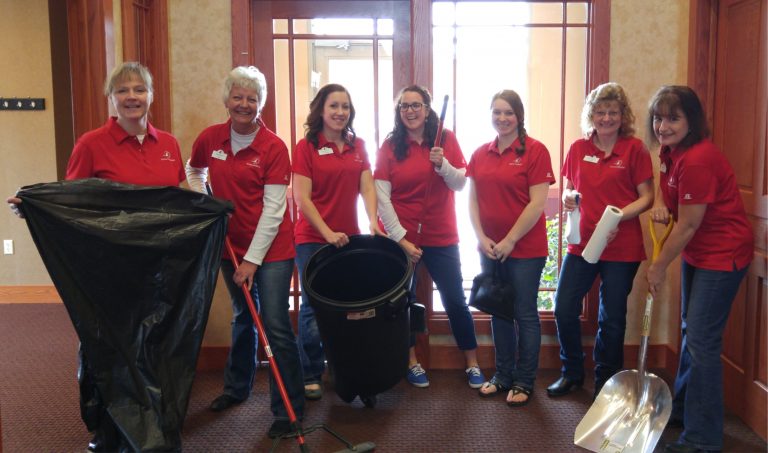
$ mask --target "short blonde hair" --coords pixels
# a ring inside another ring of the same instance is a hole
[[[223,102],[227,101],[233,87],[239,87],[247,89],[252,89],[256,91],[258,99],[258,112],[262,112],[261,111],[266,102],[267,94],[267,86],[266,79],[263,73],[253,66],[240,66],[233,69],[228,75],[224,82],[223,97]]]
[[[584,134],[590,136],[594,130],[593,114],[598,106],[607,102],[616,101],[619,105],[621,112],[621,125],[619,131],[619,136],[630,137],[634,135],[635,131],[634,126],[635,118],[626,95],[623,89],[618,83],[610,82],[600,85],[590,92],[586,99],[582,112],[581,121],[581,127]]]
[[[134,76],[142,80],[142,81],[150,93],[153,93],[152,76],[148,68],[137,62],[131,61],[129,62],[124,62],[114,68],[108,78],[106,79],[104,87],[104,92],[106,96],[110,96],[117,84]]]

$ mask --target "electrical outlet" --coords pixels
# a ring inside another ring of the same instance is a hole
[[[3,250],[5,255],[11,255],[14,253],[14,249],[13,240],[9,239],[5,239],[7,240],[3,240]]]

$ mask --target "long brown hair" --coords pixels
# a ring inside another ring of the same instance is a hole
[[[491,104],[491,108],[493,108],[493,104],[497,99],[501,99],[509,104],[514,112],[518,123],[518,138],[521,146],[515,149],[515,151],[518,156],[522,156],[525,151],[525,144],[527,136],[527,132],[524,126],[524,108],[520,97],[514,90],[502,90],[493,95]]]
[[[402,161],[408,156],[408,132],[400,116],[400,102],[405,92],[414,92],[420,95],[424,104],[423,108],[428,109],[424,130],[423,143],[431,144],[434,143],[437,132],[439,120],[436,113],[431,107],[432,98],[430,93],[427,88],[417,85],[412,85],[402,89],[398,94],[397,98],[397,102],[394,107],[395,118],[393,131],[388,134],[387,139],[392,143],[393,147],[394,155],[397,161]]]
[[[323,130],[323,111],[325,103],[329,95],[335,92],[342,92],[346,94],[349,100],[350,110],[350,114],[346,125],[342,134],[342,138],[348,145],[353,146],[356,136],[353,127],[353,123],[355,116],[355,111],[351,96],[346,88],[338,84],[327,84],[320,89],[310,104],[310,111],[304,124],[306,139],[312,143],[315,147],[319,146],[318,139],[318,134]]]

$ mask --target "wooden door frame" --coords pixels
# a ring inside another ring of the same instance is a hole
[[[766,339],[766,333],[760,331],[766,328],[765,297],[766,257],[764,253],[757,253],[737,297],[747,298],[745,318],[756,322],[747,323],[743,338],[744,363],[735,363],[724,359],[725,391],[725,406],[745,421],[758,434],[766,440],[766,397],[764,391],[759,394],[749,393],[750,386],[759,385],[764,387],[766,383],[756,384],[760,372],[759,367],[766,363],[757,357],[761,348],[760,341]],[[716,102],[716,77],[718,69],[717,55],[718,33],[718,12],[721,0],[699,0],[691,3],[689,21],[688,85],[695,90],[701,99],[709,124],[714,125]],[[757,145],[753,183],[759,192],[747,198],[756,206],[747,206],[758,217],[755,232],[759,250],[761,242],[764,251],[766,239],[765,220],[768,209],[766,193],[766,145],[768,141],[768,90],[764,83],[768,69],[763,55],[763,63],[759,69],[760,73],[758,85],[757,104],[763,108],[758,114],[757,123],[763,125],[763,134],[755,138]],[[763,27],[760,31],[760,51],[764,56],[768,50],[768,41],[765,25],[768,20],[768,7],[761,3],[761,12],[763,16]],[[733,378],[744,382],[730,382]],[[678,331],[677,338],[678,345],[680,340]]]
[[[275,1],[253,0],[231,0],[232,34],[232,66],[251,65],[258,67],[265,75],[268,87],[275,87],[274,60],[274,51],[272,43],[272,17],[312,18],[327,10],[327,4],[343,3],[344,17],[370,17],[377,14],[382,16],[399,17],[402,11],[398,6],[406,4],[408,0],[387,0],[374,2],[362,0],[320,2],[309,0],[289,0]],[[412,70],[411,59],[407,59],[407,65],[394,68],[393,83],[395,87],[403,86],[410,81]],[[410,28],[406,30],[396,29],[393,38],[393,61],[400,55],[407,55],[410,49],[398,44],[408,40],[400,39],[404,33],[412,33]],[[267,126],[274,129],[276,123],[274,98],[268,96],[267,101],[262,111],[262,118]]]
[[[272,45],[272,18],[284,16],[290,12],[291,17],[297,17],[295,11],[301,11],[302,17],[312,18],[329,3],[342,3],[337,1],[321,2],[294,0],[277,1],[231,0],[232,30],[232,65],[255,65],[263,71],[269,86],[274,86],[274,55]],[[393,76],[393,90],[415,83],[432,89],[432,65],[432,57],[431,14],[432,0],[390,0],[386,1],[344,1],[344,17],[371,17],[372,10],[393,15],[409,11],[409,29],[395,29],[395,34],[407,34],[394,40],[394,61],[398,61],[398,55],[407,55],[395,69]],[[590,19],[594,25],[589,29],[588,46],[591,57],[587,72],[587,83],[589,90],[609,80],[610,26],[610,0],[593,0]],[[420,361],[425,367],[464,368],[462,353],[452,346],[430,345],[428,335],[417,335],[417,350]],[[422,266],[418,276],[417,298],[427,306],[428,329],[432,335],[451,335],[447,315],[432,312],[432,280]],[[582,325],[584,335],[595,334],[599,299],[597,282],[588,295]],[[542,349],[542,367],[559,367],[559,345],[544,345]],[[269,97],[261,115],[267,126],[275,128],[275,104]],[[477,334],[490,335],[490,316],[477,313],[475,322]],[[483,366],[493,366],[493,346],[482,346],[478,352]],[[552,335],[557,331],[553,314],[542,316],[542,333]],[[587,365],[592,366],[590,354]]]
[[[133,6],[133,0],[121,0],[122,45],[123,61],[138,61],[149,68],[153,78],[153,98],[150,121],[155,127],[165,131],[172,132],[171,96],[168,36],[168,11],[167,0],[153,0],[149,2],[147,27],[143,28],[144,36],[137,36],[135,10]],[[140,39],[148,43],[141,52],[136,45]]]

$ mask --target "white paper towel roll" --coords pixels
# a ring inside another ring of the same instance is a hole
[[[620,209],[614,206],[608,205],[605,209],[603,214],[587,244],[582,253],[582,257],[588,262],[592,264],[597,263],[601,255],[607,244],[607,237],[612,230],[616,228],[624,213]]]

